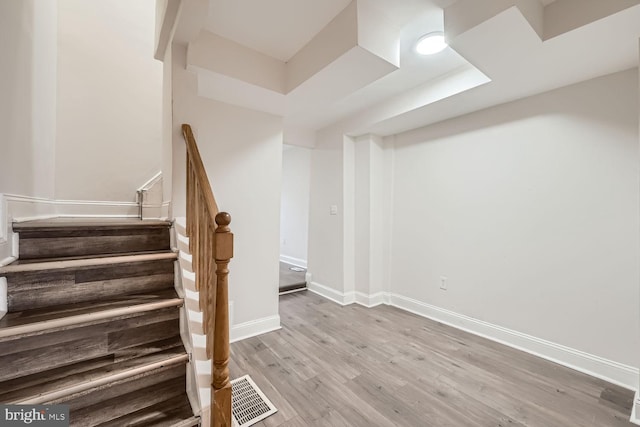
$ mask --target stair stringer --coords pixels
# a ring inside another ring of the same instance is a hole
[[[192,269],[191,258],[189,251],[189,239],[186,235],[186,221],[184,217],[179,217],[174,220],[175,249],[179,251],[178,262],[179,266],[176,270],[176,288],[184,300],[183,313],[181,317],[181,334],[190,356],[190,361],[187,367],[187,393],[193,409],[201,418],[201,425],[205,426],[210,424],[211,379],[212,363],[211,359],[207,358],[206,349],[206,337],[203,332],[203,315],[199,307],[199,293],[195,288],[195,274]]]

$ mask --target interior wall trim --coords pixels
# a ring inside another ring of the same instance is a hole
[[[302,259],[280,254],[280,261],[286,263],[299,267],[307,269],[307,260]]]
[[[638,390],[636,390],[634,398],[634,402],[632,408],[632,412],[630,418],[630,422],[637,425],[640,425],[640,419],[638,416],[640,413],[640,395]]]
[[[309,281],[307,284],[308,289],[313,292],[323,297],[341,305],[347,305],[351,304],[355,302],[355,293],[351,292],[346,294],[338,291],[334,289],[314,281]]]
[[[230,341],[231,343],[281,329],[280,319],[280,315],[274,315],[238,324],[233,324],[230,329]]]

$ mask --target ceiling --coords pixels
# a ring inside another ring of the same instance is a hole
[[[341,11],[352,1],[350,0],[216,0],[210,0],[210,13],[206,23],[206,29],[221,36],[235,41],[279,60],[286,62],[305,45]]]
[[[524,2],[516,0],[271,0],[209,0],[209,13],[203,28],[226,56],[217,62],[237,63],[238,69],[217,67],[204,60],[189,65],[198,73],[199,95],[284,116],[285,127],[297,140],[304,133],[311,141],[287,140],[291,144],[312,145],[314,132],[328,126],[338,126],[347,134],[374,132],[384,135],[400,132],[482,108],[605,74],[637,66],[640,31],[640,0],[531,0]],[[423,58],[414,52],[415,41],[422,35],[436,30],[446,31],[451,47],[436,55]],[[286,82],[299,72],[307,73],[294,86]],[[554,25],[549,36],[545,35],[547,23]]]

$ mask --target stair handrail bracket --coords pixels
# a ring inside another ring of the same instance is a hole
[[[182,129],[186,145],[186,232],[189,239],[189,248],[192,255],[192,267],[196,277],[195,285],[199,293],[199,305],[203,315],[203,327],[206,337],[206,348],[207,356],[212,359],[211,427],[232,427],[231,408],[231,386],[228,367],[229,353],[228,265],[233,255],[233,234],[230,230],[231,216],[227,213],[219,210],[190,125],[183,124]]]

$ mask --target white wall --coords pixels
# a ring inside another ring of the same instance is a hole
[[[329,288],[340,293],[344,292],[344,273],[349,271],[344,269],[343,257],[345,252],[343,231],[345,218],[345,204],[343,188],[344,183],[343,156],[343,133],[332,129],[318,134],[315,148],[312,150],[309,228],[308,271],[312,276],[313,283]],[[330,214],[330,208],[334,204],[337,208],[336,216]]]
[[[47,198],[53,197],[55,180],[56,73],[57,1],[46,1],[27,0],[0,2],[0,77],[0,128],[2,132],[0,138],[0,194]],[[10,262],[16,254],[15,236],[11,232],[11,222],[15,212],[9,211],[9,203],[5,197],[0,197],[0,265]]]
[[[391,262],[391,288],[396,294],[634,367],[640,350],[639,311],[639,197],[637,69],[599,78],[399,135],[395,139],[393,235]],[[448,291],[439,290],[439,276],[448,276]]]
[[[58,99],[56,165],[56,199],[134,201],[136,189],[162,168],[162,64],[153,59],[156,5],[154,0],[115,0],[106,2],[101,0],[59,0],[58,65]]]
[[[345,257],[345,265],[353,263],[354,267],[354,291],[365,295],[374,296],[387,289],[384,283],[386,267],[385,246],[389,229],[385,227],[385,217],[388,213],[389,195],[390,188],[386,186],[391,172],[387,171],[385,159],[389,154],[389,149],[385,149],[382,137],[374,135],[365,135],[355,139],[355,158],[352,166],[354,170],[355,186],[353,194],[349,195],[345,186],[345,197],[352,197],[354,206],[353,230],[354,252],[352,259]],[[378,295],[376,301],[364,301],[365,306],[382,302],[382,298]],[[349,232],[345,226],[345,234]]]
[[[165,53],[164,62],[162,63],[163,69],[162,120],[162,163],[163,185],[163,202],[168,203],[171,210],[173,207],[172,201],[173,183],[173,117],[172,70],[173,66],[172,55],[172,47],[170,42]],[[170,210],[169,217],[175,217]]]
[[[355,277],[354,284],[355,291],[368,294],[370,283],[373,278],[370,272],[371,261],[370,252],[372,236],[371,229],[371,199],[373,195],[371,189],[371,181],[372,143],[370,134],[356,139],[354,149],[354,195],[354,237],[355,247],[353,260]],[[351,261],[346,259],[345,263]]]
[[[2,134],[0,141],[0,193],[7,193],[50,198],[54,194],[54,165],[56,73],[56,1],[25,0],[0,2],[0,48],[2,52],[0,59],[0,127]]]
[[[234,257],[230,265],[230,300],[234,303],[231,335],[242,334],[243,323],[249,329],[254,326],[256,332],[265,332],[259,328],[275,324],[279,326],[278,309],[279,241],[280,202],[282,167],[282,119],[279,117],[198,97],[196,76],[185,70],[186,48],[175,45],[172,53],[173,105],[174,118],[173,125],[173,215],[185,216],[185,146],[180,127],[183,122],[191,124],[220,210],[229,212],[232,217],[231,230],[235,233]]]
[[[634,398],[634,403],[631,417],[631,421],[637,424],[640,424],[640,391],[637,391]],[[640,107],[637,112],[638,116],[638,125],[639,127],[638,132],[639,148],[640,146]],[[640,72],[638,78],[638,99],[640,99]],[[638,40],[638,56],[640,59],[640,40]],[[638,358],[637,359],[637,364],[640,365]],[[639,385],[640,383],[640,377],[639,379]]]
[[[308,233],[311,150],[307,148],[290,145],[285,145],[282,154],[282,190],[280,222],[280,257],[282,261],[305,267],[307,266]]]

